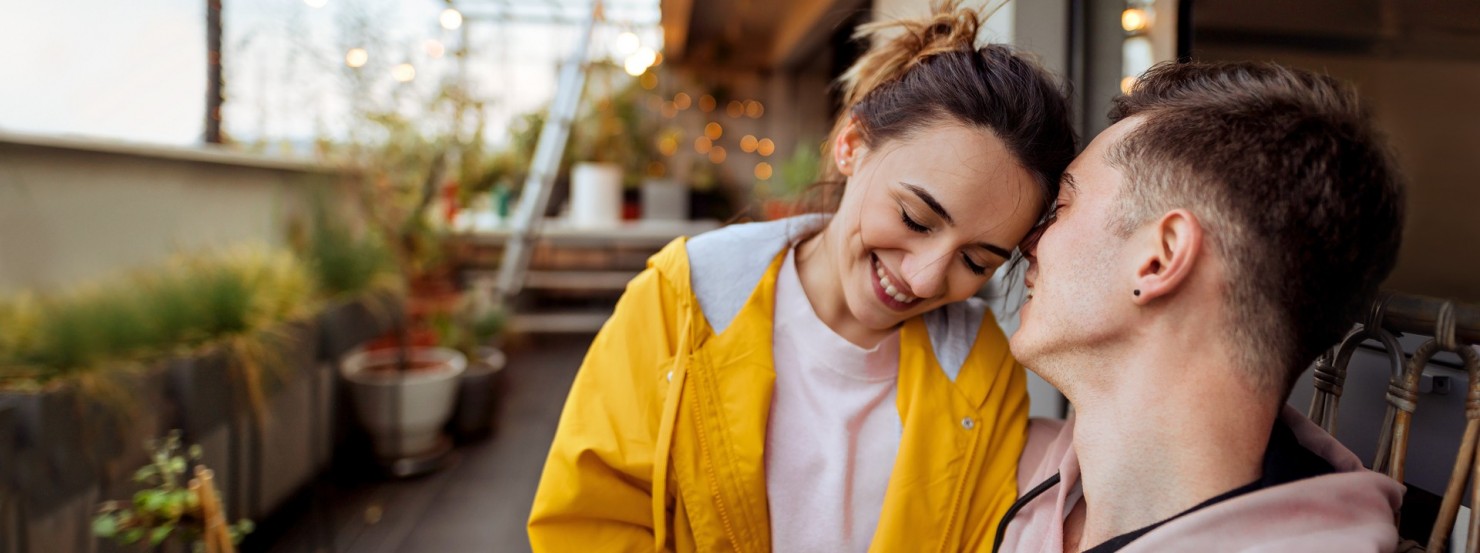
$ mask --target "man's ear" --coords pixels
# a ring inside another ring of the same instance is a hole
[[[1143,236],[1151,241],[1152,248],[1140,259],[1136,268],[1135,289],[1132,293],[1134,302],[1144,305],[1153,299],[1175,293],[1189,277],[1198,261],[1203,244],[1203,229],[1199,220],[1186,209],[1177,209],[1164,214]]]
[[[832,145],[833,149],[833,159],[840,174],[850,177],[853,175],[857,161],[865,147],[860,129],[856,117],[850,117],[843,129],[839,132]]]

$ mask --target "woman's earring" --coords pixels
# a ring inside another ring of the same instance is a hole
[[[1133,292],[1133,295],[1137,297],[1138,297],[1141,295],[1141,291],[1139,289],[1135,289]]]

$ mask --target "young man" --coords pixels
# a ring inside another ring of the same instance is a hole
[[[1029,296],[1010,347],[1020,361],[1062,390],[1076,410],[1062,428],[1035,425],[1019,469],[1020,499],[999,527],[1000,551],[1391,551],[1397,542],[1394,520],[1402,486],[1363,467],[1359,458],[1284,403],[1297,376],[1326,348],[1339,340],[1395,263],[1402,229],[1403,187],[1381,140],[1350,88],[1327,77],[1270,65],[1188,63],[1154,67],[1110,111],[1115,124],[1097,137],[1067,171],[1052,219],[1030,251]]]

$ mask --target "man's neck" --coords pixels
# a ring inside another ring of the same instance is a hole
[[[1121,367],[1115,372],[1129,377],[1109,382],[1100,390],[1080,390],[1073,399],[1076,410],[1073,444],[1080,463],[1082,488],[1086,510],[1082,534],[1077,541],[1082,548],[1093,547],[1110,539],[1172,517],[1214,497],[1257,480],[1276,411],[1265,407],[1271,400],[1248,384],[1243,372],[1225,356],[1207,355],[1212,348],[1158,348],[1153,345],[1130,355],[1098,360],[1095,365]],[[1195,342],[1168,339],[1160,344],[1190,344]],[[1097,371],[1100,367],[1076,367],[1078,371]]]

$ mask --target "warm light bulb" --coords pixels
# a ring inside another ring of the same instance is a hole
[[[440,13],[439,21],[443,29],[452,30],[458,29],[463,23],[463,16],[459,11],[453,8],[447,8]]]
[[[643,75],[650,65],[642,62],[635,53],[632,55],[627,57],[624,63],[624,70],[630,75],[635,77]]]
[[[723,132],[721,125],[716,122],[711,122],[706,125],[704,130],[705,136],[712,140],[717,140],[722,136]]]
[[[1133,76],[1125,76],[1120,82],[1120,89],[1122,94],[1129,95],[1133,88],[1137,78]]]
[[[642,47],[633,52],[632,56],[638,60],[645,68],[653,66],[656,62],[657,56],[656,51],[650,48]]]
[[[405,83],[414,80],[416,73],[415,67],[408,63],[401,63],[392,68],[392,78],[398,82]]]
[[[368,52],[363,48],[352,48],[345,54],[345,61],[346,65],[352,68],[358,68],[364,66],[368,61]]]
[[[755,177],[760,180],[766,180],[770,179],[773,173],[773,168],[768,162],[761,162],[756,165],[754,172]]]
[[[746,116],[753,119],[761,117],[764,112],[764,106],[759,101],[753,100],[748,100],[745,105]]]
[[[1129,8],[1123,11],[1121,21],[1123,29],[1128,32],[1138,32],[1142,31],[1148,26],[1149,22],[1148,14],[1144,9],[1136,8]]]
[[[687,93],[679,92],[674,97],[673,101],[677,109],[682,110],[688,109],[692,104],[692,99]]]
[[[774,153],[775,146],[773,141],[768,138],[762,138],[757,144],[757,153],[764,157],[768,157]]]
[[[638,36],[631,32],[623,32],[617,38],[615,42],[615,52],[621,55],[628,55],[634,53],[640,46],[640,40]]]
[[[424,42],[424,49],[428,56],[434,58],[440,58],[444,56],[445,52],[445,46],[440,41],[433,39],[429,39]]]
[[[752,135],[745,135],[740,141],[741,150],[746,153],[752,153],[756,151],[758,143],[758,141],[756,137]]]
[[[677,154],[678,145],[678,141],[675,137],[671,136],[665,136],[658,141],[658,148],[661,153],[666,156],[671,156]]]

